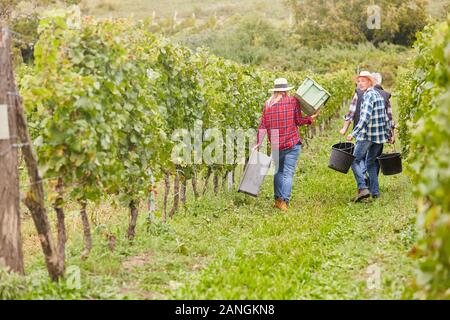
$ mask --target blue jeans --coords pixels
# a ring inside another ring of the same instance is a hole
[[[364,177],[368,176],[367,175],[367,169],[365,161],[364,163],[361,163],[362,172]],[[378,161],[376,161],[378,166],[377,175],[379,176],[380,167]],[[382,154],[384,145],[382,145],[380,153],[380,155]],[[370,180],[369,178],[369,182],[370,184]]]
[[[370,185],[370,193],[373,195],[379,196],[379,185],[378,180],[379,164],[376,158],[381,154],[383,148],[383,144],[379,144],[368,141],[357,141],[356,146],[354,152],[355,159],[352,165],[352,170],[357,183],[358,190],[364,189],[368,188],[365,182],[365,171],[366,169],[369,175]]]
[[[301,144],[298,144],[291,148],[292,149],[280,150],[278,152],[278,159],[277,159],[276,152],[272,154],[275,164],[274,189],[274,195],[275,199],[282,199],[288,204],[290,200],[293,183],[293,177],[296,169],[297,161],[301,151]]]

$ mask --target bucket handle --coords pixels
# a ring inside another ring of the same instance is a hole
[[[343,136],[339,133],[338,132],[339,138],[339,143],[342,145],[344,143],[350,142],[343,138],[345,136]]]
[[[401,153],[397,152],[396,145],[395,147],[396,143],[393,144],[389,143],[387,144],[391,145],[392,145],[392,146],[394,153],[399,153],[400,155],[400,157],[402,157],[401,152],[399,152]]]
[[[343,140],[342,142],[343,136],[344,135],[342,135],[339,133],[338,132],[339,138],[339,143],[342,144]]]
[[[397,153],[396,147],[396,143],[391,144],[393,143],[388,143],[389,146],[390,144],[393,148],[395,153]]]

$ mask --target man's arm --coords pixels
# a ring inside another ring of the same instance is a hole
[[[351,101],[348,112],[347,113],[344,117],[344,120],[347,121],[352,122],[354,119],[354,117],[356,110],[358,100],[358,96],[357,93],[355,93]]]
[[[389,142],[393,144],[394,142],[395,144],[395,131],[396,125],[394,120],[393,119],[392,107],[389,99],[386,102],[386,111],[388,118],[388,125],[390,137],[389,138]]]
[[[386,105],[386,110],[390,123],[390,127],[391,127],[393,131],[396,127],[395,120],[394,122],[393,117],[392,106],[390,100],[387,100]]]
[[[366,95],[364,100],[361,106],[361,113],[360,118],[358,123],[355,127],[352,132],[349,136],[350,137],[348,138],[357,136],[360,132],[368,123],[369,122],[373,107],[373,95],[368,96]]]
[[[341,135],[345,135],[351,123],[354,119],[354,117],[356,110],[357,105],[358,97],[357,93],[355,93],[350,104],[349,110],[348,112],[344,117],[344,125],[340,132]]]
[[[340,131],[340,134],[344,136],[347,132],[350,125],[352,121],[348,120],[347,119],[344,123],[343,127]]]

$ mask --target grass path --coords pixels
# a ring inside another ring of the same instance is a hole
[[[196,201],[190,201],[186,209],[177,214],[169,224],[161,224],[158,218],[147,230],[145,214],[140,215],[136,240],[130,245],[125,239],[127,211],[110,206],[92,206],[89,211],[97,222],[93,228],[94,248],[87,261],[79,258],[82,248],[82,235],[77,208],[67,211],[68,234],[67,263],[69,270],[74,266],[81,270],[82,288],[74,289],[67,286],[56,288],[49,285],[32,288],[26,298],[117,298],[174,299],[370,299],[401,298],[404,290],[414,275],[414,262],[407,254],[415,240],[415,217],[410,182],[406,175],[380,177],[381,199],[358,205],[349,201],[357,191],[351,171],[347,176],[327,168],[331,145],[339,141],[337,120],[334,125],[302,151],[296,173],[290,211],[283,214],[272,207],[272,178],[268,176],[258,199],[234,192],[226,192],[216,196],[211,192]],[[36,272],[44,273],[45,268],[30,218],[24,221],[24,237],[27,260],[27,272],[34,277]],[[114,253],[108,249],[108,242],[102,234],[106,229],[118,236]]]
[[[317,138],[302,152],[296,174],[290,213],[284,214],[272,208],[272,179],[266,179],[260,198],[254,199],[244,195],[231,192],[218,197],[208,197],[191,205],[186,214],[178,216],[170,227],[155,226],[155,233],[160,236],[155,255],[148,263],[135,269],[133,280],[143,292],[155,292],[154,297],[200,299],[369,299],[401,298],[404,288],[413,276],[414,264],[407,254],[414,240],[414,210],[409,181],[406,175],[380,177],[381,199],[357,205],[349,201],[356,191],[352,174],[344,175],[327,169],[330,147],[337,139],[337,122],[327,133]]]
[[[238,299],[304,299],[343,298],[347,299],[368,298],[400,298],[405,284],[413,274],[413,263],[406,255],[414,240],[414,212],[408,178],[404,175],[380,178],[382,198],[368,203],[354,204],[349,201],[356,191],[352,174],[344,175],[327,169],[330,147],[336,141],[337,123],[324,135],[314,140],[312,144],[302,152],[296,174],[290,213],[284,214],[272,209],[272,180],[267,178],[261,198],[249,200],[248,206],[241,207],[234,213],[242,223],[242,229],[228,231],[226,240],[219,236],[214,240],[225,247],[218,251],[209,267],[196,275],[172,296],[177,298]],[[219,220],[216,225],[226,229],[228,221],[223,224]]]

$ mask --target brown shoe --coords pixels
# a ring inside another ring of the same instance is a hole
[[[359,202],[364,199],[370,197],[370,193],[368,189],[362,189],[358,191],[358,195],[352,200],[355,202]]]
[[[279,198],[278,197],[275,201],[274,206],[272,207],[277,208],[281,205],[281,203],[283,200]]]
[[[279,200],[281,201],[277,202],[276,203],[276,208],[280,209],[281,211],[286,212],[288,211],[288,206],[286,202],[280,199]]]

